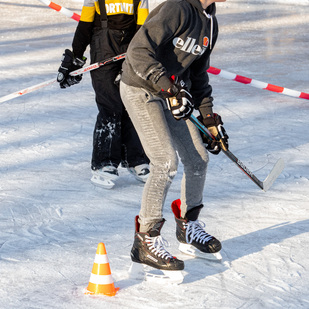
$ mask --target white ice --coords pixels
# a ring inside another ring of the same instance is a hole
[[[0,115],[0,308],[7,308],[195,308],[309,308],[309,165],[309,140],[308,135],[309,101],[271,92],[210,75],[216,112],[221,114],[230,139],[230,150],[263,181],[278,158],[285,159],[286,167],[269,191],[263,192],[224,155],[210,156],[201,220],[205,221],[207,230],[223,242],[222,262],[212,262],[188,257],[178,252],[178,244],[175,235],[175,224],[170,207],[171,202],[179,197],[180,182],[183,169],[181,165],[167,197],[163,215],[167,220],[161,234],[172,244],[168,251],[185,261],[184,282],[176,286],[163,285],[129,279],[130,253],[134,230],[134,216],[138,215],[143,187],[127,170],[120,168],[120,179],[112,190],[101,189],[91,183],[90,161],[92,149],[92,134],[97,113],[89,72],[80,84],[64,90],[56,84],[1,104]],[[217,15],[220,25],[220,35],[211,60],[212,66],[261,81],[299,91],[309,92],[309,14],[308,1],[261,1],[228,0],[217,5]],[[0,97],[55,77],[65,47],[70,49],[76,22],[36,0],[0,1]],[[98,242],[105,243],[115,285],[121,288],[115,297],[91,297],[83,295],[83,290],[88,284]],[[80,14],[82,1],[54,0],[59,4]]]

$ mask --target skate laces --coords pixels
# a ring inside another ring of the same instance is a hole
[[[148,246],[150,251],[157,256],[160,257],[164,259],[173,258],[173,257],[165,248],[166,245],[168,248],[169,244],[168,241],[161,237],[163,236],[160,235],[155,237],[151,237],[147,235],[145,236],[147,245]]]
[[[187,228],[186,235],[186,242],[188,243],[192,243],[193,240],[204,244],[209,241],[214,237],[204,231],[205,223],[201,221],[197,220],[195,221],[188,221],[186,224],[186,230]]]

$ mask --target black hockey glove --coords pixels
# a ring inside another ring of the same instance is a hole
[[[228,138],[229,138],[223,126],[223,123],[220,115],[219,115],[215,113],[213,114],[208,114],[204,117],[200,116],[198,117],[201,122],[205,125],[210,132],[215,138],[217,140],[213,141],[210,141],[203,133],[202,136],[203,141],[206,145],[206,149],[211,153],[216,155],[220,153],[221,149],[226,150],[228,150]]]
[[[57,80],[59,83],[61,88],[66,88],[78,83],[82,80],[82,74],[74,76],[70,76],[69,73],[78,69],[82,68],[86,61],[86,59],[84,56],[83,60],[74,57],[73,52],[68,49],[66,49],[63,55],[61,64],[58,70]]]
[[[179,79],[180,78],[176,77],[171,87],[166,91],[168,96],[166,100],[168,105],[168,107],[171,111],[174,118],[177,120],[183,119],[186,120],[189,118],[193,111],[194,106],[191,101],[192,101],[192,96],[189,92],[183,80],[179,80]]]

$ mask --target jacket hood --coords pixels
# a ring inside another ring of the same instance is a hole
[[[197,8],[202,14],[204,10],[201,4],[200,0],[185,0],[188,2],[193,6]],[[216,7],[215,3],[212,3],[211,5],[207,7],[206,12],[208,14],[214,16],[216,12]]]

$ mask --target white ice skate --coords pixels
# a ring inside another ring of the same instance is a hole
[[[110,189],[114,187],[115,183],[113,182],[118,179],[119,175],[118,174],[117,168],[113,166],[104,166],[103,168],[96,170],[92,170],[92,176],[91,181],[95,184],[100,186],[106,189]]]
[[[178,270],[164,270],[156,269],[147,265],[139,263],[133,262],[132,263],[129,270],[129,278],[135,280],[145,280],[151,282],[162,284],[166,283],[171,284],[179,284],[183,282],[183,278],[184,278],[182,271]]]
[[[131,167],[127,168],[130,173],[138,180],[143,182],[147,182],[146,181],[148,177],[150,172],[149,169],[149,165],[147,164],[143,164],[133,167]]]

